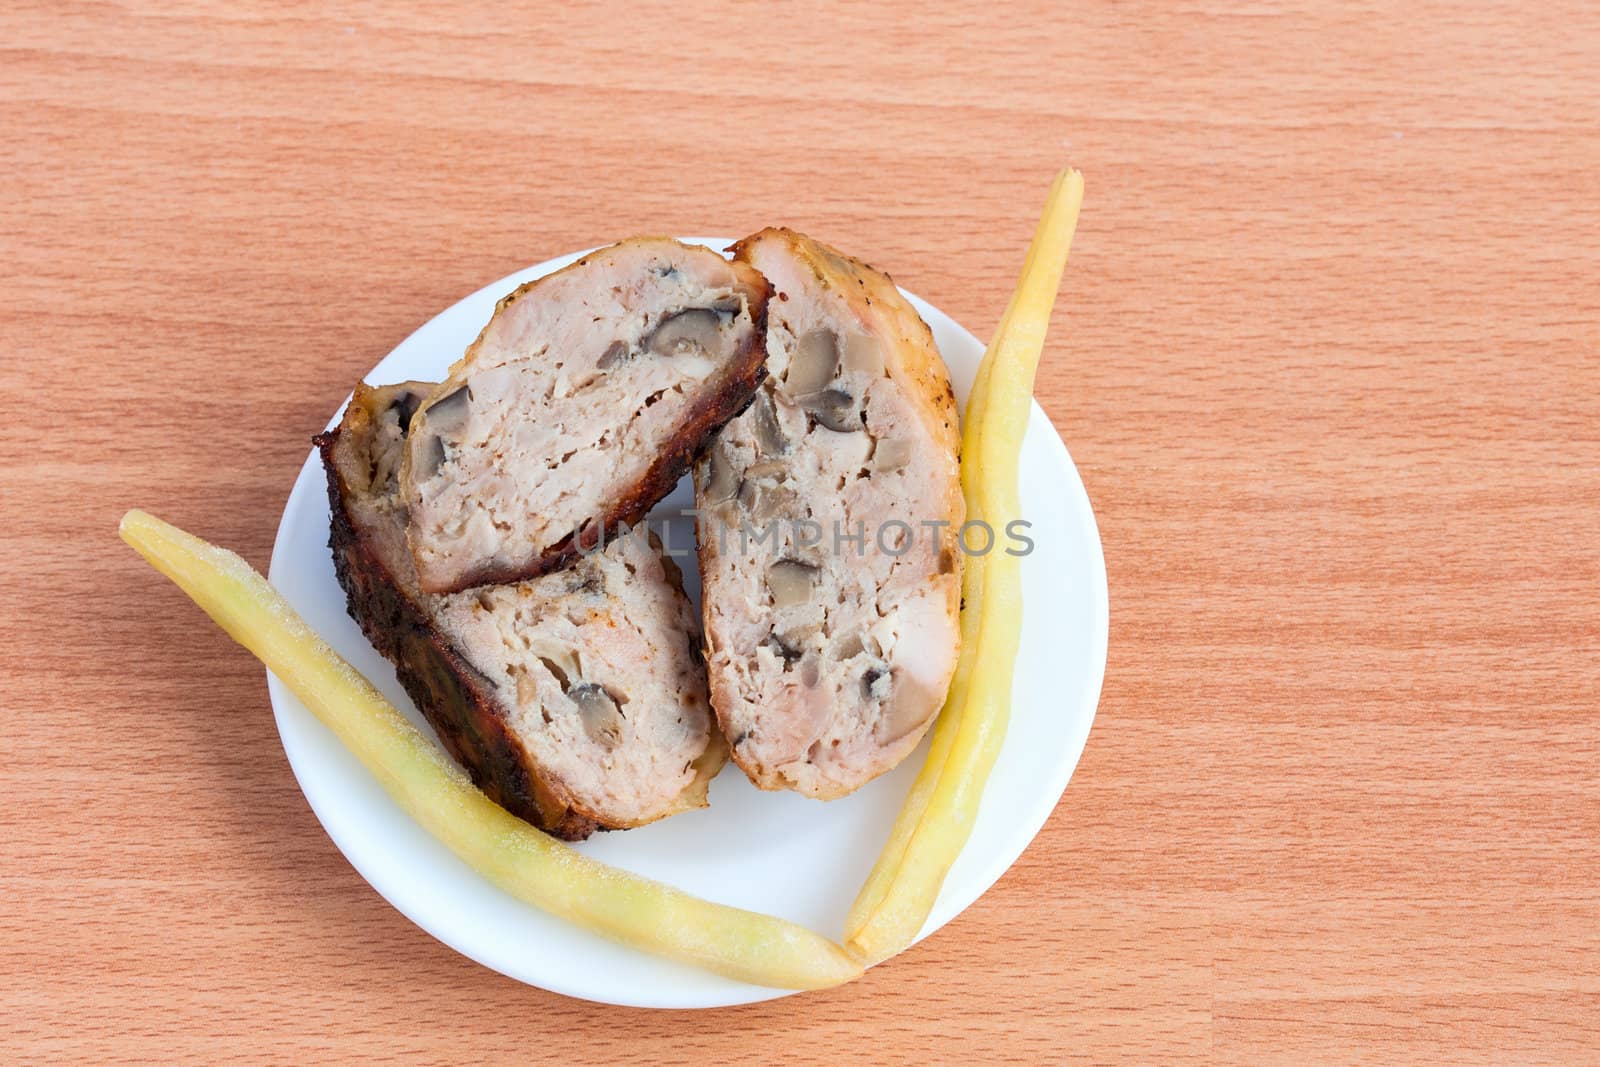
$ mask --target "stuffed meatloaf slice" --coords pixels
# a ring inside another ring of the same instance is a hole
[[[748,404],[763,374],[767,285],[758,273],[709,250],[662,238],[636,238],[589,254],[570,267],[521,287],[501,300],[489,324],[414,417],[400,488],[410,512],[409,539],[422,589],[440,593],[535,576],[561,567],[617,523],[634,523],[672,489],[709,436]]]
[[[762,788],[787,788],[825,799],[844,795],[898,764],[915,747],[942,705],[959,652],[960,561],[955,535],[963,520],[957,415],[948,376],[929,329],[887,276],[797,233],[769,228],[735,245],[736,258],[762,271],[774,288],[768,331],[769,375],[751,409],[729,424],[695,466],[705,627],[712,703],[737,764]]]
[[[726,758],[707,703],[697,621],[675,565],[639,535],[614,538],[602,551],[579,557],[567,570],[523,582],[437,596],[420,591],[405,537],[406,512],[395,483],[400,456],[414,413],[433,389],[433,383],[409,383],[375,389],[359,385],[340,426],[317,439],[328,478],[335,566],[352,614],[377,649],[395,664],[399,678],[446,746],[486,793],[509,810],[562,839],[581,840],[594,829],[634,827],[706,803],[707,784]]]

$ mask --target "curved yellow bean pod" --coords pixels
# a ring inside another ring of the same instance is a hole
[[[908,947],[925,923],[946,875],[968,840],[987,779],[1004,739],[1009,716],[1013,669],[1020,640],[1022,611],[1019,558],[1000,551],[967,560],[977,598],[962,607],[963,650],[952,691],[935,734],[933,750],[891,835],[889,845],[852,909],[846,947],[868,962],[884,959]],[[1025,262],[1021,279],[985,357],[969,405],[963,459],[963,487],[978,516],[998,530],[1020,515],[1017,485],[1020,451],[1029,416],[1034,379],[1082,200],[1082,176],[1070,168],[1057,175]]]
[[[356,756],[407,813],[489,881],[519,899],[630,947],[678,960],[741,981],[778,988],[803,989],[830,987],[858,977],[862,969],[839,946],[806,928],[774,917],[709,902],[668,886],[601,863],[549,837],[487,799],[457,765],[316,634],[264,578],[239,557],[140,511],[130,511],[121,521],[120,536],[194,600],[211,618],[273,671]]]
[[[962,649],[947,697],[931,735],[930,751],[904,802],[877,861],[847,915],[845,939],[847,943],[858,936],[883,901],[900,868],[905,852],[930,802],[959,729],[976,657],[965,650],[976,649],[986,556],[970,556],[964,561],[960,623]],[[992,360],[981,363],[966,405],[962,446],[963,457],[978,456]],[[976,462],[963,462],[961,474],[967,521],[983,520],[983,510],[977,491]]]

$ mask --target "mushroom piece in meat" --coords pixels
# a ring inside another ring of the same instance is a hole
[[[903,439],[886,439],[877,440],[872,456],[873,469],[882,472],[891,472],[903,469],[909,461],[911,454],[910,443]]]
[[[892,674],[884,665],[878,664],[865,673],[862,680],[864,696],[877,702],[882,709],[882,715],[875,724],[874,735],[880,743],[889,744],[918,729],[922,724],[922,718],[906,710],[910,705],[903,699],[898,700],[892,699]]]
[[[448,433],[459,430],[469,414],[470,402],[470,390],[468,386],[462,386],[429,406],[424,410],[430,425],[437,431]]]
[[[881,376],[885,370],[882,351],[877,341],[871,336],[864,334],[849,334],[841,344],[841,363],[846,371],[869,377]]]
[[[817,329],[806,333],[798,339],[791,355],[785,379],[786,391],[792,396],[800,397],[816,392],[826,387],[833,379],[839,363],[838,339],[833,330]]]
[[[837,637],[834,641],[832,649],[832,657],[840,662],[848,660],[860,654],[865,650],[860,632],[852,631]]]
[[[723,445],[717,444],[710,448],[702,492],[704,501],[709,504],[717,504],[729,499],[738,491],[740,479]]]
[[[854,398],[847,392],[837,389],[829,389],[800,399],[799,404],[821,425],[830,430],[846,433],[861,430],[863,426]]]
[[[745,472],[745,477],[749,479],[764,480],[776,482],[785,480],[789,470],[789,465],[783,461],[775,460],[763,460],[749,466]]]
[[[586,733],[591,740],[609,749],[621,739],[623,717],[617,702],[607,690],[595,683],[584,682],[572,687],[567,694],[577,708]]]
[[[431,479],[447,461],[447,451],[442,437],[436,434],[432,437],[431,441],[422,454],[423,468],[420,473],[422,480]]]
[[[767,523],[776,518],[788,517],[795,511],[799,498],[795,491],[787,487],[753,479],[747,479],[742,483],[737,500],[744,507],[753,523],[760,524]]]
[[[767,570],[767,584],[772,594],[775,607],[780,609],[805,603],[810,599],[813,585],[819,570],[816,566],[792,559],[783,559],[773,563]]]
[[[662,356],[697,355],[712,357],[721,356],[728,337],[721,329],[722,317],[711,308],[689,308],[665,317],[646,339],[645,346],[651,353]]]
[[[421,410],[429,437],[413,446],[422,450],[416,454],[422,459],[421,480],[432,479],[448,459],[450,451],[445,438],[455,438],[465,426],[470,412],[470,394],[468,386],[463,386]]]
[[[789,450],[789,443],[778,420],[773,399],[769,391],[763,390],[757,397],[750,409],[756,443],[763,454],[776,456],[787,454]]]

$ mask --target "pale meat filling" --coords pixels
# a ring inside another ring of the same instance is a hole
[[[954,530],[924,528],[921,521],[947,518],[942,495],[948,460],[929,439],[912,402],[888,374],[881,345],[859,323],[831,314],[818,299],[769,304],[768,365],[771,376],[753,407],[729,426],[698,468],[699,499],[716,552],[709,570],[710,669],[738,698],[723,713],[729,742],[744,759],[759,764],[803,792],[824,796],[845,792],[897,762],[941,705],[958,634],[947,591],[937,587],[936,575],[954,582]],[[776,520],[779,543],[739,537],[741,522],[757,530]],[[886,552],[877,544],[878,529],[891,519],[908,523],[910,534],[889,527]],[[842,541],[834,551],[834,529],[857,536],[865,523],[865,548]],[[802,545],[817,528],[797,532],[793,520],[811,520],[822,533],[822,545]]]
[[[650,819],[669,807],[696,778],[696,761],[706,752],[710,727],[704,687],[689,647],[696,633],[688,603],[668,584],[660,557],[633,537],[622,538],[565,571],[517,584],[487,587],[445,597],[437,612],[444,631],[467,652],[474,666],[492,681],[509,712],[508,723],[536,760],[548,767],[604,821],[633,822]]]
[[[381,416],[371,458],[372,493],[364,499],[375,546],[398,579],[425,608],[444,637],[494,688],[511,728],[536,764],[554,777],[605,824],[630,826],[676,810],[712,746],[712,726],[704,679],[694,650],[700,626],[690,603],[669,579],[666,562],[642,533],[613,539],[603,551],[581,558],[567,570],[533,580],[442,595],[419,593],[404,534],[405,510],[393,479],[403,438],[399,426],[400,411],[393,407]]]
[[[470,574],[475,568],[521,566],[605,512],[622,491],[640,480],[705,390],[701,384],[722,370],[755,327],[734,275],[697,277],[688,270],[659,266],[647,270],[617,271],[617,285],[576,288],[559,300],[529,300],[526,314],[515,303],[499,313],[459,390],[431,402],[412,444],[412,544],[420,565],[430,573]]]

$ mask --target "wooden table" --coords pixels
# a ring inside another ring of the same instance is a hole
[[[1590,3],[1041,5],[1017,12],[838,8],[816,15],[719,5],[615,13],[362,3],[319,16],[205,6],[24,3],[0,13],[0,350],[8,431],[0,505],[0,700],[5,768],[0,824],[0,1058],[313,1061],[333,1056],[574,1062],[1283,1061],[1600,1062],[1600,90],[1600,15]],[[281,507],[311,435],[363,372],[419,323],[476,286],[545,256],[638,232],[737,233],[782,221],[859,253],[984,334],[1006,301],[1051,170],[1070,160],[1087,172],[1090,191],[1038,395],[1071,447],[1097,509],[1111,581],[1111,656],[1097,724],[1064,802],[1013,871],[944,932],[850,988],[699,1015],[601,1009],[517,985],[438,945],[383,902],[342,859],[301,799],[278,744],[259,667],[115,539],[122,510],[142,505],[265,563]]]

